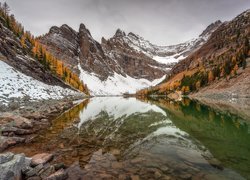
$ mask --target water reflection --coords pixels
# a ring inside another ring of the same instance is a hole
[[[140,101],[133,98],[126,99],[121,97],[101,97],[87,100],[72,109],[61,116],[54,120],[51,128],[40,133],[38,137],[32,142],[26,145],[13,148],[12,151],[19,152],[23,152],[30,155],[45,151],[52,152],[56,154],[55,162],[63,161],[68,165],[78,161],[69,171],[69,175],[76,174],[74,170],[79,165],[78,174],[87,178],[91,178],[124,179],[128,178],[157,179],[170,179],[174,178],[187,179],[193,178],[200,179],[242,179],[238,172],[248,178],[247,168],[249,164],[249,159],[239,159],[249,154],[249,142],[245,141],[249,139],[248,126],[235,117],[218,113],[209,108],[188,100],[178,103],[173,102],[166,99],[156,99],[145,102],[146,100]],[[237,163],[228,164],[224,159],[237,159]],[[234,148],[232,142],[239,146]],[[224,143],[224,149],[220,146]],[[217,160],[218,158],[222,163]]]
[[[198,102],[192,101],[189,99],[185,99],[180,102],[171,101],[170,99],[150,99],[150,102],[156,104],[163,109],[164,109],[175,125],[196,139],[200,142],[218,159],[222,162],[223,166],[231,168],[243,175],[248,179],[250,178],[249,167],[250,169],[250,140],[249,119],[243,119],[240,114],[232,114],[227,111],[222,111],[203,105]]]

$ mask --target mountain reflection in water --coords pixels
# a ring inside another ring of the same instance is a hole
[[[51,152],[55,153],[55,162],[63,162],[68,165],[75,163],[73,169],[79,166],[78,175],[87,178],[123,178],[125,179],[129,177],[147,179],[151,178],[166,179],[176,178],[185,179],[193,178],[204,179],[240,179],[249,178],[248,166],[250,168],[249,139],[249,134],[248,125],[239,118],[228,113],[224,114],[202,105],[196,102],[188,100],[181,102],[174,102],[167,99],[137,100],[134,98],[110,97],[96,97],[85,101],[60,116],[53,121],[51,129],[43,130],[35,140],[28,144],[12,148],[11,150],[15,152],[23,152],[29,156],[41,152]]]

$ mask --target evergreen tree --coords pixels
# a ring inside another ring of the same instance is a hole
[[[10,7],[9,6],[5,1],[2,6],[3,12],[6,17],[9,13],[10,11]]]

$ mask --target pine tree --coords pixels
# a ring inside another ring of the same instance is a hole
[[[3,11],[5,16],[7,16],[9,14],[10,10],[10,7],[9,6],[5,1],[2,6]]]

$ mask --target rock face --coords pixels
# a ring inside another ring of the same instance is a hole
[[[83,69],[90,73],[94,72],[95,73],[99,75],[102,80],[104,80],[110,75],[112,75],[112,70],[109,65],[109,60],[105,55],[101,45],[96,41],[93,39],[89,31],[85,26],[84,24],[81,24],[79,30],[79,45],[80,51],[79,56],[80,60],[80,64]]]
[[[91,35],[90,31],[86,28],[84,24],[81,24],[79,28],[79,32],[77,32],[65,24],[60,27],[53,26],[48,33],[38,39],[54,56],[60,59],[84,81],[88,86],[92,94],[100,94],[98,95],[126,92],[131,92],[131,87],[127,84],[133,84],[135,90],[136,89],[154,85],[160,82],[159,78],[161,78],[168,73],[175,63],[182,59],[189,54],[197,50],[200,46],[206,42],[210,35],[220,24],[219,21],[208,27],[198,38],[181,44],[170,46],[159,46],[152,44],[138,35],[131,32],[127,34],[121,30],[118,29],[113,37],[109,39],[102,38],[101,43],[95,41]],[[108,92],[109,89],[118,89],[114,92]],[[121,91],[116,87],[120,86],[124,90]]]
[[[24,154],[19,154],[15,155],[11,153],[7,153],[5,154],[0,154],[0,179],[3,180],[21,180],[22,178],[22,169],[29,166],[30,162],[30,159],[25,157]]]
[[[163,64],[157,62],[150,57],[143,54],[130,47],[124,39],[126,35],[121,30],[117,30],[117,31],[113,38],[107,40],[103,39],[101,44],[94,40],[89,30],[85,26],[84,24],[81,24],[78,33],[77,33],[65,24],[60,27],[52,27],[49,32],[49,33],[42,37],[40,37],[40,42],[45,45],[51,53],[61,59],[73,70],[80,75],[80,71],[77,66],[79,61],[79,64],[83,70],[89,73],[94,73],[102,80],[106,80],[109,76],[113,76],[115,72],[124,76],[128,75],[131,77],[141,79],[139,78],[144,78],[152,81],[153,80],[162,77],[167,71],[167,66]]]

